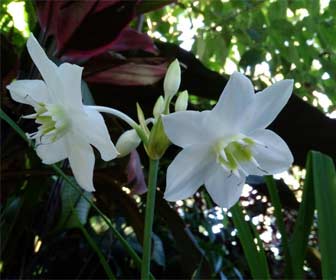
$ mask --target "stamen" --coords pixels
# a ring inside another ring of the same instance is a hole
[[[269,172],[263,169],[259,166],[257,166],[257,168],[266,174],[271,174]]]
[[[237,177],[240,178],[241,177],[239,173],[238,169],[234,169],[233,171],[232,169],[233,174]]]
[[[34,119],[38,116],[37,115],[35,112],[34,114],[24,115],[21,116],[21,118],[26,119]]]
[[[226,161],[228,161],[228,160],[225,150],[224,149],[219,152],[221,153],[219,153],[222,158]]]

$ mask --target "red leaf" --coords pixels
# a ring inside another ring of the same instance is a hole
[[[102,66],[101,71],[92,69],[95,68],[85,67],[84,79],[89,82],[94,83],[99,83],[120,85],[129,86],[142,86],[149,85],[153,84],[162,79],[166,72],[168,64],[164,59],[160,58],[150,58],[142,59],[136,58],[138,59],[132,59],[127,60],[122,64],[115,62]],[[92,74],[89,73],[90,70],[94,70]]]
[[[79,57],[81,53],[83,57],[88,57],[102,53],[111,48],[114,40],[116,40],[120,33],[129,23],[135,16],[135,6],[139,0],[131,1],[112,0],[108,1],[54,1],[49,0],[45,1],[37,1],[37,8],[42,30],[55,36],[57,44],[56,48],[58,56],[69,56],[75,53]]]
[[[129,28],[125,28],[114,42],[111,48],[111,50],[118,52],[118,51],[137,50],[141,50],[156,54],[157,50],[150,37],[145,34],[137,32],[136,30]]]
[[[132,193],[138,194],[142,194],[146,192],[147,192],[147,185],[146,185],[144,176],[140,159],[138,152],[135,150],[133,150],[130,155],[129,164],[128,162],[127,170],[127,174],[128,184],[134,185],[133,186]]]

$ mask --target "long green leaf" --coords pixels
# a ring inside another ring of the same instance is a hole
[[[245,255],[247,261],[253,278],[256,279],[270,279],[269,271],[267,265],[265,261],[265,254],[260,252],[263,251],[263,247],[259,247],[259,252],[254,242],[254,236],[252,233],[248,223],[245,221],[243,213],[241,208],[238,203],[230,209],[231,214],[232,212],[232,217],[234,224],[237,229],[239,238],[243,248]]]
[[[86,239],[91,247],[96,253],[103,268],[108,277],[108,279],[116,279],[116,278],[111,269],[104,255],[93,239],[87,231],[85,227],[81,224],[80,217],[76,215],[78,214],[75,211],[74,214],[74,219],[78,218],[77,219],[77,223],[83,234]]]
[[[303,266],[306,255],[308,240],[312,225],[315,206],[314,198],[313,175],[311,171],[312,167],[312,162],[310,154],[307,159],[306,168],[307,172],[303,188],[303,195],[298,214],[295,224],[294,230],[289,244],[290,245],[290,249],[292,265],[292,277],[296,279],[303,279]]]
[[[330,157],[314,151],[311,153],[315,200],[316,207],[318,215],[318,227],[319,241],[322,263],[322,274],[324,279],[336,279],[336,241],[335,237],[336,231],[336,173],[333,161]]]
[[[82,197],[88,202],[103,219],[109,226],[109,227],[113,233],[122,245],[126,251],[127,251],[138,267],[142,266],[141,265],[141,259],[120,233],[116,230],[111,222],[95,204],[89,199],[85,196]],[[0,118],[6,121],[31,147],[31,142],[27,138],[24,132],[6,113],[0,108]],[[75,189],[79,192],[82,193],[81,189],[61,170],[58,166],[54,164],[55,165],[51,165],[51,166],[59,176],[67,182],[71,187]],[[153,275],[151,273],[149,278],[154,279]]]
[[[288,278],[292,275],[292,265],[291,256],[288,243],[288,239],[286,229],[284,222],[284,218],[282,212],[282,208],[276,184],[272,176],[265,176],[264,178],[270,194],[272,204],[274,208],[274,213],[276,218],[276,222],[281,235],[281,240],[285,258],[285,277]]]

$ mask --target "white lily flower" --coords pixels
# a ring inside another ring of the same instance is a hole
[[[18,80],[13,82],[7,87],[10,92],[11,96],[15,101],[33,106],[36,113],[28,116],[23,117],[34,119],[36,123],[40,124],[36,133],[28,134],[29,139],[35,139],[36,147],[36,151],[44,164],[52,164],[68,158],[71,168],[76,179],[80,186],[87,191],[94,191],[93,180],[93,174],[95,159],[92,145],[98,149],[101,155],[102,159],[106,161],[114,159],[118,154],[117,150],[111,140],[103,118],[97,111],[82,104],[81,84],[82,68],[74,64],[64,63],[59,66],[55,65],[47,56],[33,35],[31,35],[27,42],[27,49],[33,61],[42,75],[43,80]]]
[[[164,196],[166,200],[171,201],[181,200],[191,196],[204,184],[214,202],[222,207],[229,208],[238,202],[247,175],[265,175],[278,173],[287,170],[293,162],[293,157],[286,143],[275,133],[265,128],[272,122],[286,104],[291,94],[293,87],[293,80],[285,80],[278,82],[262,91],[255,94],[251,81],[242,74],[237,72],[232,75],[215,107],[210,111],[199,112],[195,111],[189,111],[177,112],[163,117],[164,128],[169,139],[175,144],[183,148],[168,168],[166,190]]]

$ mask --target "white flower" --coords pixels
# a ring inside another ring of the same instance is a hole
[[[283,80],[255,94],[252,83],[243,75],[237,72],[232,75],[215,107],[210,111],[199,112],[195,111],[177,112],[163,117],[164,127],[168,137],[173,143],[183,148],[168,168],[165,198],[170,201],[180,200],[192,196],[203,183],[213,200],[222,207],[229,208],[237,202],[241,194],[246,176],[251,175],[264,175],[278,173],[288,169],[293,161],[293,157],[286,143],[275,133],[265,128],[272,122],[287,102],[291,94],[293,86],[293,80]]]
[[[103,118],[97,111],[82,104],[81,85],[82,67],[73,64],[63,63],[58,67],[49,59],[33,35],[31,35],[27,42],[28,51],[32,59],[39,70],[44,81],[40,80],[18,80],[13,82],[8,86],[11,96],[15,101],[33,106],[36,113],[25,117],[34,119],[39,126],[37,132],[27,135],[31,139],[35,139],[36,147],[36,151],[44,164],[52,164],[68,158],[73,173],[77,181],[82,188],[88,191],[94,191],[93,180],[93,172],[95,159],[92,145],[98,149],[103,160],[107,161],[116,157],[118,153],[110,138],[108,131]]]

